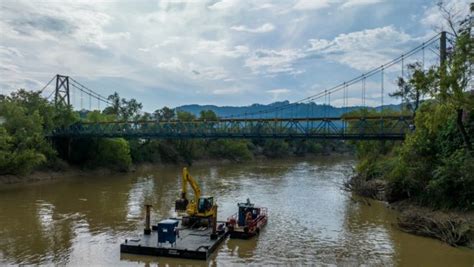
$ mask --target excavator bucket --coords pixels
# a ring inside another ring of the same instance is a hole
[[[175,203],[175,211],[179,212],[183,212],[186,211],[189,201],[187,199],[183,198],[179,199],[177,199]]]

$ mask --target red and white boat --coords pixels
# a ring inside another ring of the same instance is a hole
[[[226,225],[231,238],[248,239],[260,233],[263,227],[267,224],[268,218],[267,208],[261,207],[256,207],[248,198],[246,203],[238,203],[238,212],[227,219]]]

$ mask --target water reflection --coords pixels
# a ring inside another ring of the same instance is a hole
[[[470,266],[474,263],[474,251],[465,249],[452,248],[433,240],[402,233],[392,226],[396,215],[381,203],[362,201],[340,189],[344,176],[351,168],[354,162],[349,158],[326,157],[313,160],[291,160],[256,162],[242,164],[212,165],[203,164],[191,167],[191,173],[199,180],[204,193],[216,196],[219,207],[219,220],[223,220],[237,211],[237,202],[242,202],[249,198],[254,202],[269,208],[270,216],[269,223],[258,238],[249,241],[235,240],[226,240],[208,262],[119,254],[119,244],[126,238],[139,234],[143,228],[144,204],[152,204],[152,220],[174,215],[173,208],[180,186],[181,166],[158,167],[134,173],[103,176],[79,176],[53,183],[18,187],[0,187],[0,264],[26,264],[117,265],[164,266],[187,265],[200,266],[228,264],[312,264],[319,263],[339,265],[414,265],[442,266],[447,265]]]

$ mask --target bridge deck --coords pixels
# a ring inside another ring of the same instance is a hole
[[[245,138],[266,139],[270,138],[297,139],[334,139],[357,140],[400,140],[404,138],[406,133],[411,131],[412,116],[395,116],[340,117],[306,118],[273,118],[223,119],[211,121],[202,120],[184,121],[122,121],[100,122],[83,122],[74,124],[67,128],[57,129],[49,136],[56,138],[88,138],[92,137],[103,138],[123,137],[128,138],[152,138],[175,139],[206,138]]]

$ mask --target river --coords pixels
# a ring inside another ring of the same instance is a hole
[[[226,240],[211,257],[208,262],[121,254],[118,246],[127,238],[140,234],[143,228],[144,204],[152,204],[152,220],[173,216],[174,203],[180,187],[181,166],[162,166],[132,173],[101,176],[89,175],[65,178],[57,181],[30,185],[0,186],[0,264],[40,264],[90,266],[148,265],[152,266],[197,265],[240,265],[309,264],[389,266],[474,266],[474,251],[466,248],[454,248],[436,240],[403,233],[395,227],[396,213],[383,203],[359,198],[341,190],[342,183],[355,163],[353,159],[346,157],[332,156],[316,159],[298,159],[212,165],[200,164],[190,168],[191,174],[199,180],[204,193],[215,196],[219,205],[219,221],[236,212],[236,204],[249,198],[258,205],[269,207],[269,223],[257,238],[250,240]]]

